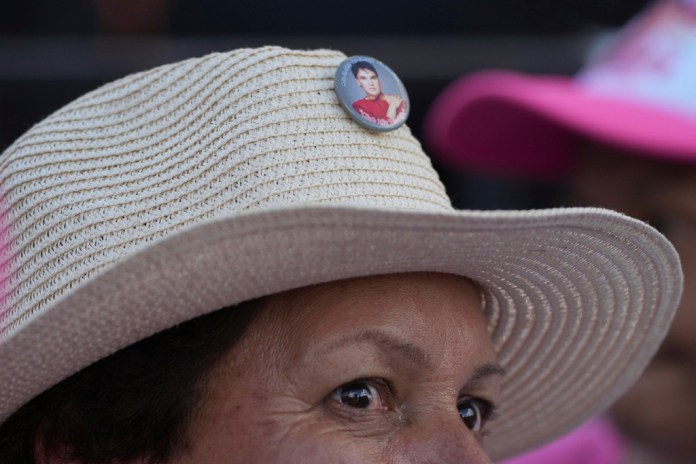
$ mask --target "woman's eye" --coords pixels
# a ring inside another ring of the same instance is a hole
[[[331,398],[335,401],[349,407],[361,409],[386,409],[385,402],[386,398],[383,398],[383,390],[380,385],[375,385],[375,382],[365,381],[356,381],[342,385],[331,393]]]
[[[475,432],[481,431],[492,412],[493,406],[488,402],[483,400],[471,398],[464,398],[458,405],[459,414],[466,427]]]

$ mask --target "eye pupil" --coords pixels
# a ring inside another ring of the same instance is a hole
[[[369,407],[373,399],[373,396],[368,386],[364,384],[350,384],[341,388],[339,393],[340,401],[347,406],[364,409]]]
[[[460,416],[466,427],[473,431],[477,431],[481,429],[482,418],[480,409],[475,403],[471,401],[467,401],[459,406],[459,412]]]

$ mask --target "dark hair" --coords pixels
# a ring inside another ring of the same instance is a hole
[[[374,66],[370,63],[366,61],[357,61],[351,65],[351,70],[354,76],[357,78],[357,75],[360,69],[366,69],[372,71],[378,78],[378,73]]]
[[[251,300],[243,304],[210,313],[164,331],[127,347],[93,364],[44,392],[22,407],[0,426],[0,464],[34,464],[36,446],[47,456],[59,456],[64,459],[99,464],[138,459],[151,464],[164,463],[188,449],[188,428],[201,404],[207,382],[207,375],[215,364],[240,338],[252,320],[260,300]]]

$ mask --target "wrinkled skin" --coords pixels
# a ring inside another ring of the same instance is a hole
[[[637,442],[648,446],[660,455],[660,462],[696,463],[696,441],[694,435],[696,428],[696,165],[685,165],[652,160],[638,156],[627,156],[610,149],[589,144],[583,146],[576,175],[571,184],[571,192],[576,204],[608,207],[649,222],[663,232],[674,245],[681,257],[685,278],[683,299],[671,329],[659,352],[641,379],[613,408],[613,415],[618,425]]]
[[[192,464],[273,463],[463,463],[474,464],[491,462],[482,448],[490,404],[499,401],[501,374],[487,330],[477,289],[465,278],[439,274],[407,274],[363,278],[331,283],[274,295],[240,341],[214,370],[203,407],[193,426],[190,452],[174,462]]]

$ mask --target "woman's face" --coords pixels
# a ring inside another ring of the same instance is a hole
[[[587,145],[580,156],[577,174],[571,183],[572,193],[577,204],[608,207],[646,221],[658,228],[671,240],[680,255],[685,275],[685,285],[682,301],[670,331],[660,350],[638,383],[613,408],[614,416],[623,429],[643,443],[649,445],[667,455],[678,456],[686,462],[696,462],[696,442],[693,438],[696,425],[696,247],[696,167],[671,164],[621,154],[605,148]]]
[[[366,94],[369,99],[374,99],[381,94],[381,85],[378,77],[376,73],[368,69],[362,68],[357,71],[356,78],[358,84]]]
[[[272,296],[234,349],[213,369],[204,405],[193,426],[190,452],[175,463],[369,463],[489,463],[483,444],[488,421],[499,398],[502,372],[487,332],[478,292],[467,279],[441,274],[402,274],[354,279],[324,284]]]

